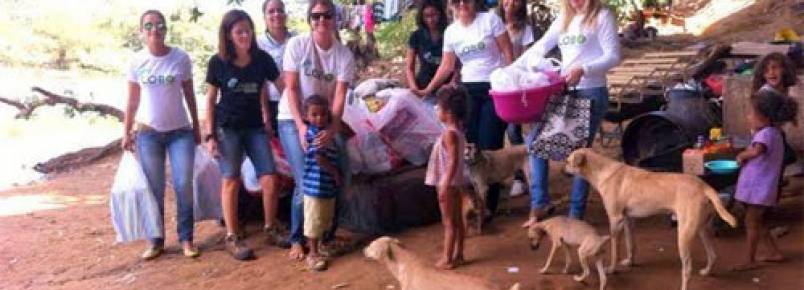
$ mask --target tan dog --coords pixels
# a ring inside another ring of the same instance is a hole
[[[402,290],[498,290],[503,289],[493,285],[489,282],[476,277],[471,276],[448,271],[439,270],[430,266],[412,253],[405,249],[398,240],[385,236],[377,239],[370,243],[364,250],[364,255],[369,258],[376,260],[385,265],[400,284]],[[517,283],[510,288],[510,290],[519,290],[519,284]]]
[[[613,273],[617,259],[617,243],[620,232],[625,231],[626,258],[620,263],[625,266],[632,265],[634,258],[634,247],[630,217],[644,217],[664,213],[674,213],[678,219],[678,245],[682,266],[682,290],[686,290],[692,269],[692,262],[690,248],[693,237],[697,234],[703,242],[707,255],[707,265],[699,271],[701,275],[709,275],[716,257],[711,240],[711,230],[706,224],[712,218],[712,205],[719,216],[732,227],[736,227],[736,220],[725,208],[718,197],[717,192],[697,177],[690,175],[674,173],[654,173],[618,162],[596,153],[589,148],[575,150],[567,159],[566,170],[571,173],[580,174],[595,187],[600,194],[609,219],[611,235],[611,264],[608,271]]]
[[[530,177],[530,169],[527,162],[527,149],[525,145],[515,145],[492,151],[482,150],[478,150],[471,144],[467,144],[464,158],[467,165],[470,181],[481,202],[480,205],[485,206],[489,185],[497,183],[509,183],[513,180],[514,175],[517,170],[523,170],[528,181]],[[478,215],[482,219],[473,223],[466,224],[476,226],[479,233],[479,231],[483,216],[482,208],[467,208],[466,202],[464,205],[465,213]]]
[[[562,216],[558,216],[546,220],[532,224],[528,229],[528,234],[531,244],[531,249],[538,250],[541,241],[545,234],[549,236],[552,244],[547,260],[540,273],[545,274],[551,264],[558,247],[562,247],[565,255],[565,265],[562,273],[568,274],[571,263],[570,246],[578,247],[578,252],[579,260],[582,270],[581,275],[576,275],[572,278],[578,282],[582,282],[589,276],[590,272],[588,260],[593,257],[599,276],[600,290],[605,288],[607,279],[602,260],[599,255],[604,244],[610,239],[609,236],[599,236],[592,226],[580,220]]]

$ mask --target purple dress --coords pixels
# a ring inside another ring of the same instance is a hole
[[[784,150],[781,132],[778,128],[768,126],[758,131],[753,137],[752,144],[763,144],[767,150],[764,153],[748,161],[743,167],[740,173],[737,185],[735,198],[745,203],[754,205],[773,206],[777,205],[777,196],[782,164]]]

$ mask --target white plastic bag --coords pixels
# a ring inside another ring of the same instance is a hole
[[[412,164],[419,166],[427,163],[433,145],[441,133],[441,127],[433,115],[428,113],[419,103],[420,101],[407,89],[387,89],[376,93],[382,97],[389,97],[389,102],[378,113],[371,116],[371,123],[377,130],[385,142],[397,153]]]
[[[195,158],[193,176],[194,221],[213,220],[218,220],[222,218],[221,195],[221,191],[222,175],[216,162],[203,147],[198,146],[195,151]]]
[[[492,72],[490,78],[492,90],[498,92],[506,92],[517,91],[546,86],[550,84],[547,75],[546,75],[540,71],[527,71],[520,67],[514,65],[497,69]]]
[[[150,238],[160,238],[164,236],[162,221],[157,202],[148,184],[147,179],[140,165],[132,153],[128,151],[124,151],[112,185],[110,201],[111,218],[116,234],[116,242],[128,242]]]
[[[369,79],[362,82],[355,87],[354,92],[355,97],[359,98],[363,98],[370,95],[374,95],[378,92],[385,89],[390,88],[397,87],[401,87],[400,81],[393,79],[382,79],[378,78],[376,79]]]
[[[241,176],[243,183],[244,187],[248,192],[257,194],[261,194],[262,192],[261,186],[258,178],[256,175],[256,170],[253,164],[247,156],[243,161],[241,168]]]

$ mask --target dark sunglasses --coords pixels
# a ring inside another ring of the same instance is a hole
[[[310,14],[311,21],[312,20],[316,20],[320,21],[322,18],[327,20],[331,20],[334,16],[333,13],[329,12],[325,12],[315,13],[316,12]]]
[[[266,14],[285,14],[285,10],[281,8],[272,8],[274,9],[269,9]]]
[[[159,31],[163,31],[163,32],[167,30],[167,26],[163,23],[162,22],[154,23],[148,22],[143,24],[143,29],[147,31],[151,31],[155,29]]]
[[[456,6],[462,3],[470,5],[475,3],[475,0],[452,0],[451,3],[452,5]]]

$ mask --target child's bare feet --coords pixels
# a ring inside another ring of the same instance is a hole
[[[747,263],[738,265],[732,268],[732,271],[746,271],[755,269],[759,266],[754,262],[749,262]]]
[[[439,260],[435,265],[436,268],[442,270],[451,270],[455,268],[455,266],[449,259],[443,258]]]
[[[297,243],[293,243],[290,250],[288,254],[288,258],[292,260],[295,260],[300,261],[304,259],[304,249],[301,244]]]
[[[758,260],[762,262],[771,262],[778,263],[783,262],[785,261],[785,257],[779,253],[768,256],[760,257]]]

